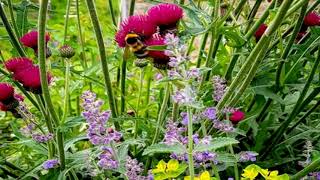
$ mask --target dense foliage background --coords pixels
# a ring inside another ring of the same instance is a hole
[[[106,75],[101,67],[101,50],[97,45],[96,32],[85,0],[53,1],[49,3],[45,29],[50,35],[48,46],[52,52],[52,56],[46,59],[46,68],[54,77],[49,87],[50,97],[56,113],[61,119],[66,112],[67,119],[54,128],[54,133],[63,133],[66,168],[43,169],[43,163],[48,159],[48,147],[51,143],[39,143],[21,133],[21,128],[25,127],[25,121],[15,117],[9,112],[0,112],[0,178],[7,179],[127,179],[125,162],[128,155],[143,163],[144,175],[148,174],[148,170],[155,169],[161,160],[168,162],[171,158],[169,153],[177,152],[177,147],[167,147],[153,142],[155,132],[160,131],[158,142],[162,140],[166,132],[166,123],[172,118],[178,122],[182,119],[180,113],[189,111],[198,115],[207,107],[217,107],[217,119],[227,121],[230,126],[229,116],[220,112],[227,107],[237,108],[245,113],[245,117],[233,125],[236,130],[229,134],[212,128],[212,123],[207,120],[193,126],[193,133],[199,132],[202,139],[207,134],[200,130],[205,126],[208,134],[215,138],[228,138],[224,145],[222,140],[217,140],[216,147],[203,147],[207,150],[221,154],[216,170],[213,162],[208,168],[196,167],[196,177],[206,170],[210,171],[212,178],[225,179],[232,177],[239,179],[244,169],[251,164],[255,164],[264,169],[278,170],[280,174],[288,174],[294,179],[317,179],[311,173],[320,171],[320,108],[320,70],[319,66],[320,50],[320,41],[319,14],[318,25],[308,27],[302,40],[296,38],[301,31],[304,17],[309,12],[319,12],[320,1],[292,0],[286,9],[281,9],[287,1],[276,0],[269,2],[265,0],[248,1],[244,0],[198,1],[169,1],[180,5],[184,11],[184,16],[179,25],[180,42],[185,46],[188,59],[186,70],[196,67],[200,69],[201,77],[193,81],[170,79],[167,70],[155,69],[151,59],[147,67],[137,67],[137,57],[127,48],[119,48],[114,39],[121,20],[134,8],[134,13],[144,13],[151,6],[161,3],[160,1],[110,1],[98,0],[94,1],[102,33],[106,53],[110,79],[117,109],[117,116],[112,116],[108,122],[108,126],[122,133],[122,137],[116,146],[121,167],[115,171],[103,170],[96,165],[99,148],[88,141],[86,120],[82,115],[83,91],[93,91],[104,102],[102,109],[110,109],[107,92],[104,79]],[[40,3],[36,1],[20,0],[2,0],[0,31],[0,82],[8,82],[14,85],[13,79],[4,66],[4,62],[11,58],[21,56],[7,29],[13,31],[17,40],[31,30],[39,30],[41,18],[39,14]],[[188,83],[193,85],[198,80],[196,97],[199,104],[179,106],[172,97],[177,89]],[[230,99],[225,98],[225,103],[216,102],[212,96],[217,89],[213,80],[214,76],[225,79],[225,85],[231,87]],[[24,101],[39,124],[46,128],[46,118],[26,97]],[[259,153],[255,162],[239,162],[241,152],[250,151]],[[74,49],[75,55],[68,60],[62,58],[59,48],[66,44]],[[41,61],[31,48],[22,47],[26,54],[37,65]],[[257,38],[257,30],[263,22],[269,27],[264,36]],[[190,173],[186,165],[184,169],[172,178],[182,179]],[[70,75],[65,77],[67,64],[70,64]],[[58,149],[58,140],[53,139],[53,146]],[[9,20],[11,27],[6,26],[4,19]],[[180,168],[189,163],[180,161]],[[54,155],[58,160],[60,156],[57,150]],[[66,78],[70,84],[66,92]],[[166,50],[163,45],[155,50]],[[162,80],[157,79],[159,74],[163,76]],[[170,98],[165,102],[169,90]],[[22,92],[15,85],[16,92]],[[50,114],[46,105],[45,112]],[[37,96],[30,93],[35,100]],[[275,23],[278,16],[279,22]],[[120,127],[114,127],[118,123]]]

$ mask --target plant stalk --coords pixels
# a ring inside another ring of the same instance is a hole
[[[109,102],[109,105],[112,113],[112,117],[115,118],[117,117],[117,113],[115,104],[115,100],[113,94],[112,86],[110,78],[109,70],[108,66],[106,53],[105,49],[103,36],[102,33],[101,28],[97,15],[96,9],[93,1],[91,0],[86,0],[87,5],[92,23],[95,33],[98,46],[99,50],[101,64],[106,88]],[[114,123],[116,130],[120,129],[118,121]]]
[[[69,112],[69,104],[70,92],[71,94],[70,89],[70,59],[65,59],[65,67],[66,65],[65,74],[65,86],[64,91],[65,89],[64,94],[64,106],[63,106],[64,108],[62,120],[62,124],[66,121],[68,112]]]
[[[188,119],[188,157],[189,171],[191,180],[195,179],[194,178],[194,172],[193,155],[193,119],[191,109],[190,107],[187,107]]]
[[[40,3],[40,7],[38,19],[38,34],[39,32],[38,39],[38,58],[40,70],[40,75],[42,91],[46,106],[51,117],[55,123],[56,127],[60,126],[59,125],[59,119],[55,111],[52,103],[48,85],[46,66],[45,49],[46,49],[45,36],[45,31],[47,12],[48,4],[48,0],[42,0]],[[58,150],[59,154],[61,171],[63,171],[65,167],[65,160],[63,138],[63,133],[58,130],[57,135]]]
[[[302,170],[300,171],[289,179],[293,180],[298,180],[309,174],[311,172],[313,172],[319,168],[320,164],[320,158],[318,158],[318,159],[314,161],[309,165]]]
[[[64,29],[64,37],[63,42],[64,46],[66,44],[67,34],[68,28],[69,16],[70,8],[71,0],[67,0],[67,4],[65,16]]]

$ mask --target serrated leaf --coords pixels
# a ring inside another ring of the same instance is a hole
[[[216,160],[220,162],[229,163],[236,163],[237,161],[237,159],[235,155],[228,153],[219,152],[218,151]]]
[[[215,150],[220,148],[223,147],[239,143],[240,142],[234,139],[235,138],[223,137],[218,137],[220,138],[215,138],[211,141],[209,145],[203,144],[201,144],[201,143],[196,146],[194,150],[195,152],[199,152]]]
[[[273,92],[273,91],[266,87],[258,87],[260,88],[256,87],[258,88],[253,88],[256,94],[262,95],[266,97],[270,98],[282,104],[284,104],[285,103],[283,99],[278,95]]]
[[[174,153],[181,154],[186,153],[186,150],[184,146],[179,144],[171,145],[167,145],[163,143],[159,143],[161,144],[155,144],[148,147],[144,150],[143,155],[147,155],[157,153]]]

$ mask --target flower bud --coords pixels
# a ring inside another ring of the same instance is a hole
[[[64,58],[68,58],[68,59],[73,57],[75,55],[75,51],[74,50],[71,46],[67,45],[62,46],[59,50],[60,54],[60,56]]]

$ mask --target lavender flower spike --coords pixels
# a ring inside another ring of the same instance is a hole
[[[225,80],[224,80],[219,76],[214,76],[213,79],[214,86],[214,90],[213,99],[218,102],[221,100],[224,94],[226,89]]]

